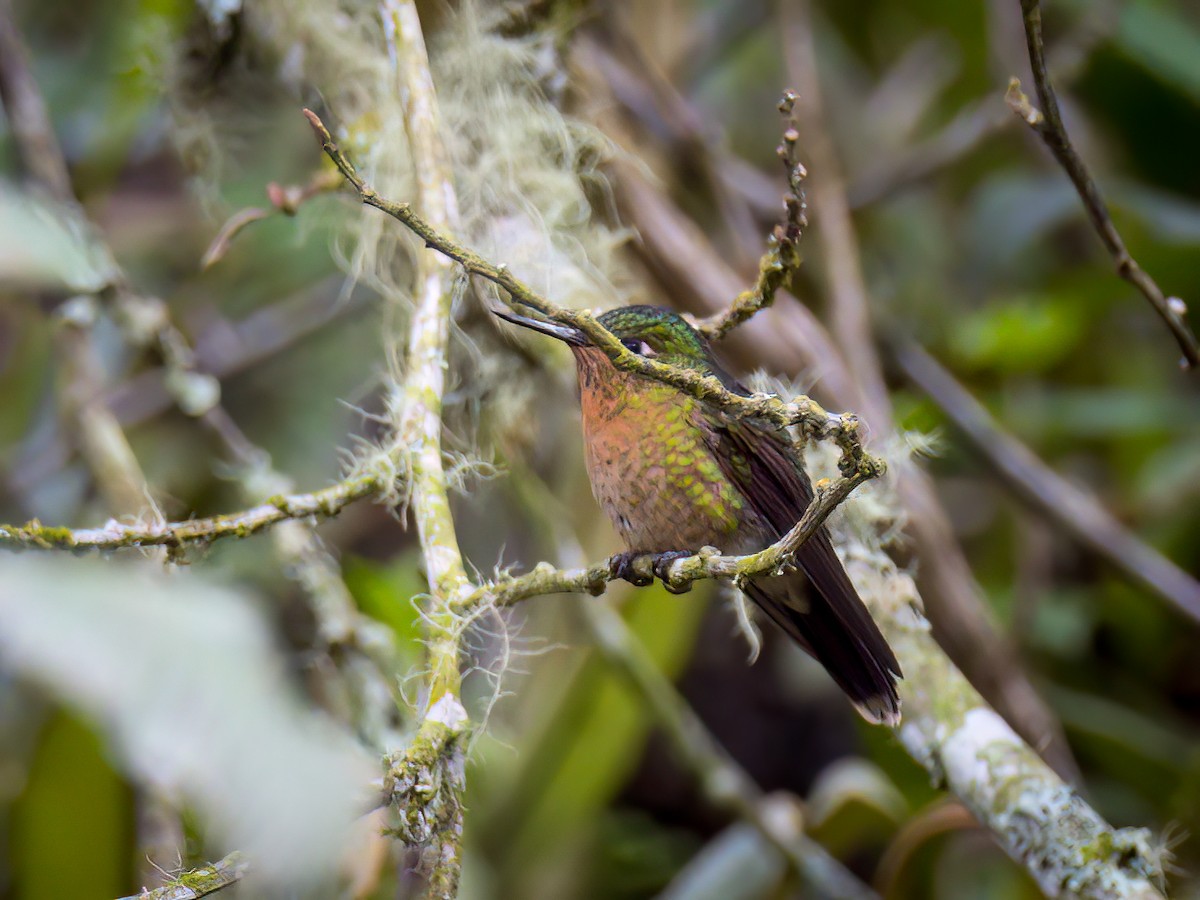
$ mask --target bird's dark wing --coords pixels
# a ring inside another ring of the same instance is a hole
[[[820,662],[868,720],[896,725],[901,714],[894,680],[902,675],[899,664],[856,592],[834,550],[827,530],[823,527],[799,548],[794,560],[815,588],[816,597],[808,601],[802,576],[796,572],[756,579],[747,585],[746,592],[779,625]],[[754,512],[769,525],[773,540],[777,540],[799,520],[813,498],[812,487],[784,433],[770,425],[732,419],[719,414],[707,416],[706,440],[725,475],[738,487]]]

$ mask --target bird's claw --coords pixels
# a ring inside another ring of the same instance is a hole
[[[638,587],[650,585],[654,580],[654,576],[647,562],[646,554],[630,551],[624,551],[611,557],[609,564],[610,571],[614,578],[618,578]]]
[[[660,579],[668,592],[678,594],[689,592],[693,586],[690,580],[671,579],[670,567],[675,561],[694,555],[689,551],[669,551],[653,554],[625,551],[612,556],[608,565],[614,578],[618,578],[639,587],[651,585],[656,578]]]
[[[666,590],[673,594],[681,594],[689,592],[692,588],[692,580],[673,581],[671,577],[670,568],[675,561],[694,555],[689,551],[668,551],[657,554],[653,557],[652,570],[655,576],[661,580]]]

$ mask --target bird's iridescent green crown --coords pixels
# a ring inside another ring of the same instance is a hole
[[[614,309],[600,315],[597,320],[633,352],[666,363],[693,369],[719,379],[727,389],[739,394],[748,394],[747,390],[722,368],[713,355],[705,338],[677,313],[667,308],[645,305],[634,305]]]
[[[613,309],[598,316],[601,324],[623,342],[644,341],[652,354],[666,362],[693,366],[697,363],[707,363],[712,359],[707,344],[703,337],[678,314],[667,308],[645,305],[635,305]]]

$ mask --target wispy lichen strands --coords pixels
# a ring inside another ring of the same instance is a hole
[[[366,182],[334,140],[321,119],[309,109],[304,111],[326,153],[358,193],[362,202],[400,221],[430,248],[462,265],[468,274],[481,276],[499,287],[511,297],[510,305],[528,307],[559,323],[577,328],[622,371],[635,372],[678,388],[690,396],[706,400],[739,417],[759,417],[782,427],[797,426],[810,438],[832,438],[843,451],[841,467],[844,474],[857,472],[873,478],[883,471],[883,463],[863,450],[858,419],[854,414],[833,414],[805,395],[785,404],[774,396],[745,397],[728,391],[718,380],[683,367],[665,364],[631,352],[590,313],[562,307],[533,290],[505,265],[496,265],[458,242],[417,213],[409,203],[396,202],[382,196]]]

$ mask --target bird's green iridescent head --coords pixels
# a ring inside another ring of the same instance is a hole
[[[736,383],[723,370],[714,358],[705,339],[679,314],[667,308],[645,305],[634,305],[609,310],[598,317],[598,321],[631,351],[644,357],[714,375],[733,389]],[[496,309],[498,317],[562,340],[577,351],[585,350],[592,345],[586,335],[572,327],[540,319],[534,319]]]
[[[658,359],[664,362],[696,368],[705,368],[712,360],[707,343],[677,312],[661,307],[636,305],[613,309],[599,316],[598,320],[631,351],[645,357]]]

